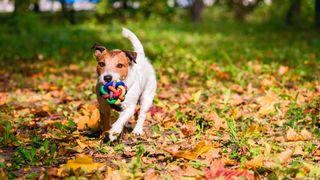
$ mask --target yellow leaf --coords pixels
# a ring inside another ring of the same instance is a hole
[[[253,159],[249,161],[246,161],[245,163],[245,167],[251,169],[255,169],[263,166],[264,162],[264,157],[259,156],[257,157],[256,157]]]
[[[105,167],[106,166],[102,163],[94,163],[94,162],[91,156],[85,155],[80,155],[76,157],[77,158],[73,160],[69,160],[66,162],[68,163],[63,166],[66,168],[74,170],[81,169],[87,172],[87,173],[91,173],[97,170],[103,170]]]
[[[77,127],[79,130],[83,130],[85,129],[87,124],[89,121],[89,117],[87,116],[80,116],[75,118],[75,123],[77,123]]]
[[[190,160],[194,160],[199,156],[204,153],[214,148],[213,147],[212,145],[207,145],[204,141],[200,141],[196,146],[195,148],[190,151],[188,150],[184,151],[180,151],[176,152],[168,149],[164,149],[173,155],[174,156],[184,158]]]
[[[96,108],[92,110],[92,115],[91,113],[90,121],[88,123],[88,128],[94,130],[98,130],[99,126],[100,118],[100,114],[98,109]]]
[[[278,101],[278,97],[273,93],[270,92],[268,93],[264,96],[257,98],[257,103],[260,105],[259,114],[264,115],[266,115],[270,113],[275,111],[275,107],[274,106]]]
[[[201,90],[197,91],[197,92],[192,94],[192,100],[195,104],[196,103],[199,101],[202,91],[203,90]]]

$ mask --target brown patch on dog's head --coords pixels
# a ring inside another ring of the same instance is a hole
[[[119,80],[117,79],[123,80],[127,77],[129,69],[133,62],[136,63],[136,61],[137,53],[129,51],[121,50],[115,50],[109,51],[104,47],[98,44],[95,44],[93,48],[95,48],[95,52],[94,54],[96,58],[98,63],[97,68],[97,72],[99,76],[102,75],[113,75],[112,81],[113,80]]]

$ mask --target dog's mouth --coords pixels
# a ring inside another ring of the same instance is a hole
[[[104,73],[99,76],[99,83],[100,81],[103,85],[104,84],[108,83],[112,81],[116,81],[120,80],[120,75],[117,73],[111,72],[107,72],[109,73]]]

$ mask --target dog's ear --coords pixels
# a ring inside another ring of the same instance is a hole
[[[136,63],[137,53],[132,51],[122,50],[131,62],[132,62]]]
[[[106,48],[98,43],[95,43],[92,47],[91,49],[95,49],[95,54],[94,52],[95,57],[100,57],[103,52],[107,50]]]

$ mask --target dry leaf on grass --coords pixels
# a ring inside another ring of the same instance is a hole
[[[0,92],[0,106],[5,104],[6,103],[8,98],[8,94],[6,93]]]
[[[71,169],[71,170],[75,170],[79,169],[83,170],[88,173],[91,173],[97,170],[103,170],[105,167],[106,166],[102,163],[95,163],[92,158],[91,156],[85,155],[79,155],[73,160],[68,160],[66,164],[65,163],[64,168]]]
[[[310,132],[305,129],[303,129],[299,135],[294,129],[290,128],[289,128],[287,132],[286,137],[288,141],[301,141],[308,140],[312,139],[312,136]]]
[[[261,97],[257,98],[257,103],[260,105],[259,114],[263,115],[267,115],[275,111],[275,107],[274,106],[278,101],[278,97],[276,96],[277,95],[271,92],[268,92],[266,95]]]
[[[189,136],[195,133],[196,129],[197,131],[196,125],[194,121],[190,121],[189,123],[185,124],[182,125],[180,129],[181,129],[181,131],[185,136]]]
[[[98,110],[96,106],[93,105],[87,108],[86,107],[82,108],[81,109],[81,110],[84,115],[77,117],[74,118],[75,123],[77,124],[77,128],[80,130],[90,129],[92,130],[96,130],[99,128],[100,116],[99,110]]]
[[[175,150],[171,148],[165,148],[164,150],[168,152],[174,156],[177,157],[184,158],[189,160],[193,160],[197,159],[198,156],[210,150],[215,147],[211,145],[206,144],[205,141],[200,141],[196,146],[195,148],[191,150],[179,151]]]
[[[283,76],[281,75],[285,75],[289,70],[289,67],[287,66],[283,66],[281,65],[278,69],[278,75]]]
[[[226,120],[224,118],[220,118],[216,112],[213,111],[209,113],[205,116],[205,120],[206,119],[213,122],[213,126],[214,128],[219,130],[220,128],[224,129],[228,129],[227,128]]]
[[[244,169],[237,169],[233,170],[224,168],[223,163],[222,165],[221,161],[214,161],[211,166],[210,169],[204,171],[205,180],[206,179],[215,179],[221,177],[223,177],[224,180],[232,180],[237,179],[240,177],[242,177],[247,180],[254,180],[254,176],[246,170]]]

